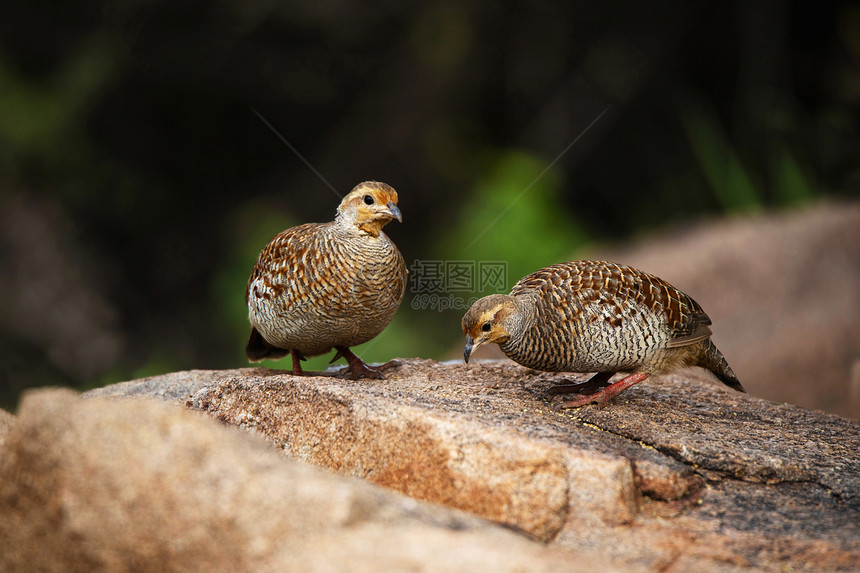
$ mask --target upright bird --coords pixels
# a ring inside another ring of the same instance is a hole
[[[604,404],[615,395],[652,375],[663,374],[684,366],[699,366],[711,371],[726,385],[741,392],[745,391],[723,356],[710,339],[710,319],[697,302],[662,279],[630,267],[602,261],[574,261],[553,265],[539,270],[518,281],[508,295],[491,295],[476,301],[463,317],[462,327],[466,337],[464,357],[467,362],[473,350],[486,343],[496,343],[508,357],[526,367],[553,372],[597,372],[588,382],[559,384],[549,389],[552,394],[576,393],[580,396],[563,404],[566,409],[594,402]],[[633,373],[610,385],[609,379],[619,371]]]
[[[300,362],[308,357],[326,353],[334,348],[337,352],[332,362],[343,356],[349,363],[343,373],[353,378],[383,378],[381,371],[393,363],[376,368],[367,365],[348,348],[375,338],[392,320],[404,296],[407,272],[404,260],[398,249],[381,229],[394,218],[402,223],[396,190],[384,183],[369,181],[358,185],[340,202],[334,222],[305,224],[282,231],[263,248],[249,278],[245,295],[252,329],[245,353],[251,362],[293,355],[293,375],[304,375]]]

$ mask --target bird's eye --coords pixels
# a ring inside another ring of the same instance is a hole
[[[365,195],[364,198],[364,202],[366,205],[370,205],[374,204],[374,200],[372,196],[368,195]]]
[[[486,322],[481,326],[482,331],[487,332],[491,330],[491,324],[490,322]]]

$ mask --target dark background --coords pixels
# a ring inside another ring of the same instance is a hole
[[[22,0],[5,0],[0,9],[0,406],[13,409],[21,388],[50,384],[88,387],[170,370],[243,366],[247,322],[243,288],[259,249],[279,230],[302,222],[331,220],[341,196],[363,179],[383,180],[398,189],[404,222],[386,228],[412,267],[416,260],[506,261],[508,284],[540,266],[573,257],[591,245],[635,240],[647,233],[709,218],[789,208],[836,196],[857,197],[860,189],[860,6],[851,2],[554,2],[537,4],[479,1],[423,4],[331,2],[297,3],[227,0],[216,2],[72,2],[44,5]],[[357,351],[369,361],[395,356],[457,357],[460,310],[412,309],[417,292],[408,292],[400,313],[384,334]],[[310,162],[320,178],[268,125]]]

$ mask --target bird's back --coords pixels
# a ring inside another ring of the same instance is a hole
[[[627,266],[598,261],[575,261],[549,266],[523,278],[514,286],[510,294],[528,300],[536,309],[534,322],[522,335],[519,349],[502,346],[503,351],[517,354],[511,357],[527,366],[553,371],[597,371],[642,369],[655,372],[668,369],[671,365],[663,363],[677,355],[666,349],[688,347],[710,337],[709,317],[693,299],[660,278]]]

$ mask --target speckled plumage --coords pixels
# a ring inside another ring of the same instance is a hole
[[[508,357],[527,367],[554,372],[602,372],[579,389],[592,390],[604,387],[609,377],[619,371],[635,372],[643,376],[666,373],[684,366],[700,366],[712,371],[728,386],[743,392],[742,386],[719,351],[710,340],[710,318],[693,299],[660,278],[627,266],[598,261],[575,261],[549,266],[525,277],[515,284],[509,295],[494,295],[478,300],[463,318],[463,329],[467,337],[466,357],[472,348],[487,342],[495,342]],[[568,407],[581,405],[589,400],[567,402]],[[563,385],[560,389],[576,391],[577,385]],[[605,397],[594,393],[597,400]]]
[[[252,330],[247,350],[249,360],[256,361],[266,358],[279,358],[293,352],[294,373],[301,373],[299,359],[326,353],[334,348],[351,363],[353,377],[374,374],[347,348],[369,341],[380,333],[393,318],[403,298],[407,273],[404,259],[395,245],[380,229],[392,219],[401,219],[395,190],[382,182],[366,182],[358,185],[341,202],[334,221],[327,223],[309,223],[282,231],[264,247],[252,271],[246,290],[246,298]]]

